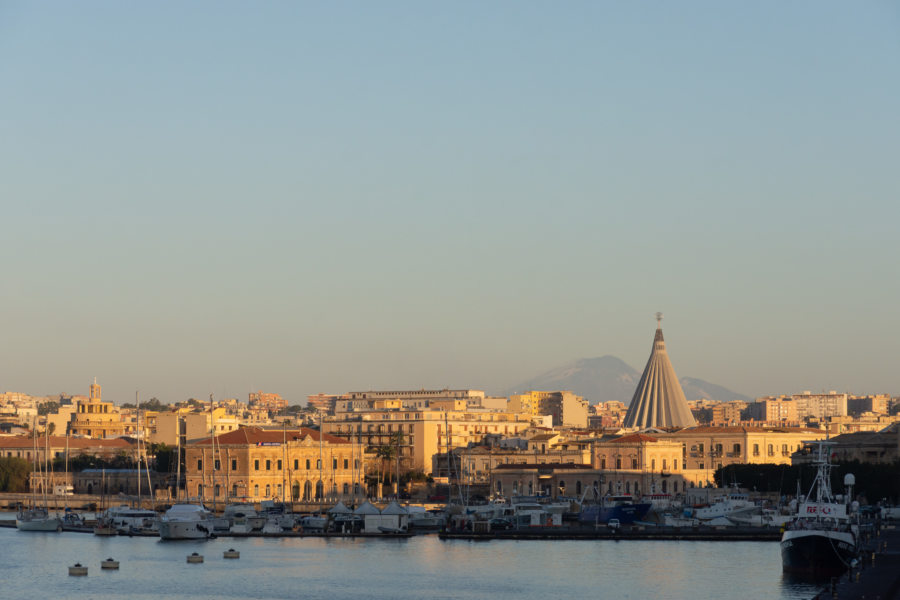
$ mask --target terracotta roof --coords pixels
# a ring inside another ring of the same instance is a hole
[[[97,447],[130,449],[132,445],[126,438],[97,439],[69,437],[68,444],[70,449],[99,448]],[[14,448],[33,449],[35,442],[34,438],[27,436],[0,436],[0,448]],[[66,447],[66,436],[50,436],[48,441],[43,436],[39,436],[37,440],[38,450],[48,445],[54,448]]]
[[[611,443],[629,443],[652,442],[656,442],[660,439],[643,434],[636,433],[637,434],[626,435],[616,439],[612,440]]]
[[[280,443],[285,440],[290,441],[300,441],[310,437],[316,443],[322,435],[322,441],[331,444],[350,444],[348,440],[328,434],[322,434],[317,430],[305,428],[283,430],[279,429],[263,429],[259,427],[241,427],[236,430],[216,436],[216,443],[220,445],[238,445],[242,446],[249,445]],[[190,442],[191,445],[211,445],[212,439],[208,437]]]
[[[508,464],[501,464],[494,467],[494,470],[506,470],[529,469],[576,469],[589,470],[594,468],[588,464],[564,463],[554,463],[536,464],[532,463],[522,464],[516,464],[510,463]]]
[[[687,435],[701,433],[699,434],[716,433],[737,433],[760,432],[775,432],[798,433],[807,432],[824,433],[822,430],[810,428],[794,427],[772,427],[732,426],[695,426],[674,432],[675,435],[683,434]]]

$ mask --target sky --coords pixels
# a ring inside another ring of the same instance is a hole
[[[895,241],[900,213],[900,9],[895,2],[504,2],[23,2],[0,0],[0,391],[84,394],[96,376],[108,401],[132,402],[136,393],[170,402],[193,397],[245,397],[252,390],[275,392],[298,404],[309,394],[375,389],[473,388],[495,393],[577,358],[612,354],[640,369],[650,354],[656,311],[663,311],[667,346],[676,371],[752,396],[818,390],[900,394],[899,250]]]

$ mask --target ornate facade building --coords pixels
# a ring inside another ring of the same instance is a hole
[[[96,378],[90,388],[89,398],[85,401],[79,401],[76,409],[69,423],[69,432],[74,436],[103,439],[119,437],[131,433],[128,426],[122,419],[117,407],[111,402],[103,402],[101,396],[101,386],[97,384]]]
[[[257,427],[242,427],[225,434],[189,442],[186,448],[186,489],[189,497],[196,497],[208,502],[279,500],[309,501],[341,499],[347,501],[366,498],[365,475],[374,471],[372,466],[373,456],[365,453],[365,446],[311,429],[264,429]]]

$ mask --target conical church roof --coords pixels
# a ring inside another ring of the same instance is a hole
[[[624,427],[643,429],[651,427],[684,427],[695,426],[696,422],[688,406],[684,393],[668,356],[660,324],[661,314],[657,314],[658,323],[652,351],[637,388],[627,411],[624,422]]]

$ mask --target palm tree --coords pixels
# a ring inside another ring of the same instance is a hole
[[[395,456],[395,446],[388,444],[379,446],[376,449],[376,458],[380,459],[379,464],[379,481],[383,482],[385,481],[381,477],[382,468],[385,462],[387,463],[387,481],[390,481],[391,477],[391,462]]]

